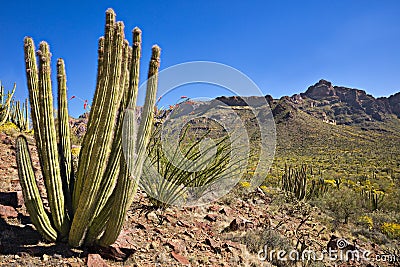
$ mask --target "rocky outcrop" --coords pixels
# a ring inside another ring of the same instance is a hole
[[[393,113],[397,115],[400,119],[400,92],[389,97],[388,100],[390,107]]]
[[[221,102],[229,106],[246,106],[250,105],[254,107],[261,106],[265,104],[266,100],[270,106],[274,100],[271,95],[267,95],[264,97],[253,96],[247,97],[233,96],[227,97],[225,96],[217,97],[216,100]]]
[[[331,83],[331,82],[321,79],[319,82],[312,86],[310,86],[304,94],[301,94],[313,99],[318,100],[324,98],[330,97],[335,95],[335,90]]]
[[[338,124],[347,124],[358,123],[364,121],[369,121],[373,120],[380,121],[384,120],[394,114],[399,117],[400,111],[400,93],[392,96],[388,98],[384,97],[377,99],[371,95],[367,94],[364,90],[357,89],[340,86],[333,86],[331,82],[321,79],[319,82],[309,87],[305,93],[300,94],[301,97],[314,100],[310,106],[311,108],[316,107],[325,107],[325,111],[331,109],[332,111],[330,119],[334,119],[338,121]],[[309,112],[313,112],[310,109]]]

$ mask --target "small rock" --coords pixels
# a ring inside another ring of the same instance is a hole
[[[205,219],[211,222],[215,222],[217,220],[218,216],[219,215],[213,214],[207,214],[205,217]]]
[[[159,224],[160,221],[156,213],[155,212],[151,212],[147,214],[147,219],[151,221],[156,224]]]
[[[174,242],[172,241],[168,241],[167,243],[175,252],[180,253],[184,252],[186,251],[186,247],[182,241],[178,241]]]
[[[231,208],[225,207],[223,208],[219,211],[219,213],[224,214],[227,216],[229,216],[233,215],[233,210]]]
[[[176,225],[179,226],[186,227],[190,227],[190,225],[185,222],[184,222],[180,220],[178,221],[177,221]]]
[[[138,229],[147,230],[147,229],[146,225],[139,223],[136,225],[137,230]]]
[[[44,262],[45,261],[48,261],[49,257],[47,254],[43,254],[42,258]]]
[[[90,267],[108,267],[108,265],[106,263],[99,254],[89,254],[87,258],[87,266]]]
[[[210,238],[207,238],[205,241],[205,243],[211,247],[216,253],[221,253],[221,247],[219,243],[214,240]]]
[[[190,263],[187,258],[181,255],[180,254],[173,251],[172,250],[171,254],[175,260],[176,259],[179,263],[186,265],[189,265]]]
[[[0,204],[0,217],[4,219],[9,218],[16,218],[18,217],[18,213],[13,207],[9,206],[5,206]]]
[[[217,211],[221,208],[217,205],[212,205],[207,209],[210,211]]]
[[[230,225],[223,230],[223,232],[235,231],[240,229],[241,230],[252,228],[254,227],[254,223],[246,219],[242,218],[236,218],[232,221],[231,221]]]
[[[258,205],[265,204],[265,201],[261,199],[257,199],[253,202]]]

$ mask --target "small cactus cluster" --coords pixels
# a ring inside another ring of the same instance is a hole
[[[1,80],[0,83],[0,126],[4,124],[5,122],[9,121],[11,106],[12,98],[15,92],[16,86],[16,84],[14,84],[13,90],[10,92],[5,93],[4,87],[1,83]]]
[[[281,184],[282,188],[285,192],[289,192],[293,194],[298,200],[309,200],[313,198],[318,197],[322,195],[327,192],[328,186],[322,178],[316,179],[311,179],[311,185],[308,184],[307,171],[307,166],[303,165],[299,168],[294,168],[290,166],[285,165],[285,170],[282,176]],[[310,167],[310,175],[313,176],[313,171]]]
[[[124,37],[124,24],[116,21],[116,15],[112,9],[107,9],[106,14],[105,36],[99,39],[98,50],[98,65],[96,89],[87,127],[79,157],[79,163],[75,171],[71,159],[70,129],[68,119],[66,75],[63,59],[57,59],[58,102],[58,121],[57,128],[54,120],[50,63],[51,54],[47,42],[41,42],[37,55],[40,62],[37,66],[33,40],[29,36],[24,39],[26,70],[32,120],[36,144],[50,207],[50,214],[45,210],[36,184],[27,142],[24,136],[18,137],[16,147],[19,176],[27,209],[34,225],[44,238],[50,241],[67,241],[73,247],[88,245],[108,246],[115,242],[122,228],[123,223],[136,191],[153,124],[153,115],[156,97],[160,56],[160,47],[153,46],[149,69],[146,96],[141,119],[138,127],[135,110],[139,81],[139,69],[141,53],[141,31],[138,27],[133,30],[133,46]],[[127,146],[124,159],[123,145]],[[126,156],[136,160],[125,161]]]
[[[28,99],[26,99],[24,103],[21,106],[21,102],[19,100],[15,101],[13,100],[11,103],[11,107],[9,117],[10,115],[10,121],[16,125],[21,131],[29,131],[29,116],[28,103]]]
[[[361,194],[365,199],[367,203],[369,203],[373,211],[377,210],[380,208],[385,196],[385,193],[382,191],[373,189],[367,190],[363,189],[361,192]]]

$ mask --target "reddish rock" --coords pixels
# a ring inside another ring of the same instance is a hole
[[[16,218],[18,217],[18,213],[13,207],[9,206],[0,205],[0,217],[4,219],[9,218]]]
[[[233,215],[233,211],[232,209],[228,207],[226,207],[222,208],[219,212],[219,213],[224,214],[227,216],[229,216]]]
[[[235,219],[231,221],[230,225],[223,230],[223,232],[226,232],[239,230],[243,230],[247,229],[252,228],[255,226],[253,222],[243,218],[235,218]]]
[[[190,263],[188,259],[180,254],[173,251],[172,253],[171,251],[171,254],[175,260],[176,259],[179,263],[186,265],[189,265]]]
[[[176,222],[176,225],[179,226],[186,227],[187,228],[191,226],[187,223],[183,221],[180,220]]]
[[[105,262],[99,254],[89,254],[87,258],[87,266],[90,267],[108,267],[107,263]]]
[[[175,251],[173,252],[181,253],[186,251],[186,248],[183,242],[175,241],[177,242],[172,241],[168,241],[167,244],[169,246]]]
[[[218,205],[212,205],[207,209],[210,211],[214,211],[214,212],[219,210],[220,208],[220,206]]]

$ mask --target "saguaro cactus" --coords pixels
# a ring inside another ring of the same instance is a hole
[[[52,219],[48,218],[40,198],[30,160],[26,139],[22,136],[17,139],[17,163],[24,196],[28,203],[27,208],[38,231],[48,240],[67,240],[72,247],[95,244],[106,246],[114,243],[118,236],[135,192],[151,130],[156,96],[160,51],[159,46],[153,46],[145,104],[140,126],[136,129],[134,108],[135,109],[139,81],[139,69],[141,50],[141,31],[136,27],[133,32],[133,47],[124,39],[124,23],[115,21],[116,16],[112,9],[107,9],[106,14],[105,36],[99,39],[97,80],[96,89],[87,128],[79,158],[79,164],[75,177],[71,162],[70,133],[68,123],[66,76],[63,59],[57,61],[58,85],[58,129],[55,128],[54,119],[51,113],[53,107],[51,95],[50,66],[50,53],[47,43],[41,42],[39,53],[39,71],[37,70],[33,39],[25,38],[25,58],[32,119],[36,143],[50,205]],[[122,151],[122,131],[130,136],[125,140],[138,157],[134,173],[128,171]],[[123,129],[124,119],[128,128]],[[58,130],[59,144],[55,137]]]
[[[3,87],[0,80],[0,125],[4,124],[9,118],[10,114],[11,104],[12,98],[14,94],[16,88],[16,84],[14,84],[13,90],[10,92],[9,92],[6,94],[4,90],[4,85]]]

